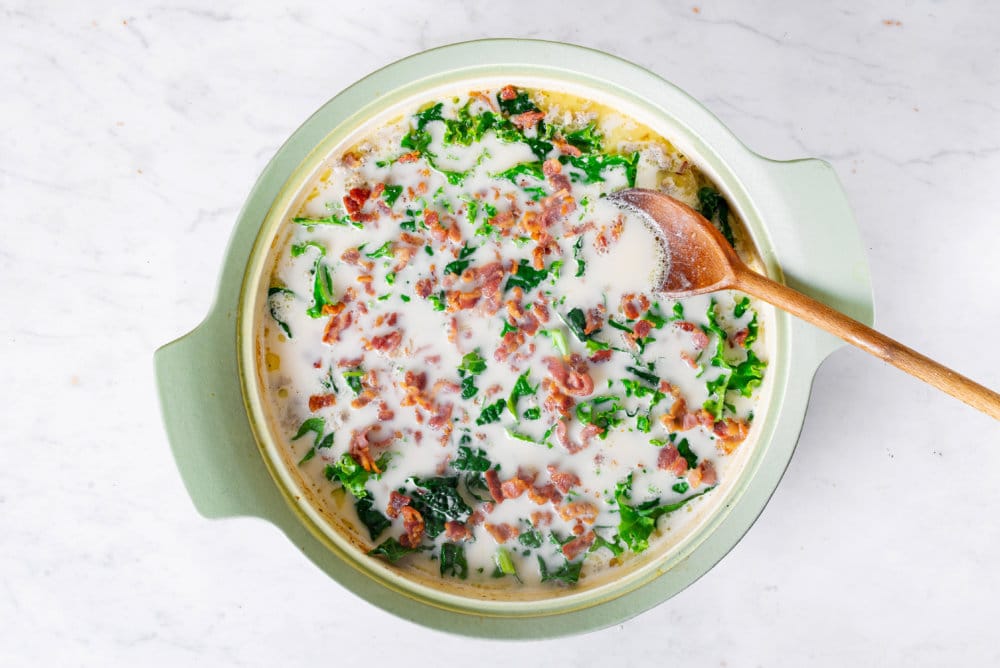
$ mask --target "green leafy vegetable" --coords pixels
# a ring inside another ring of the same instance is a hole
[[[721,232],[731,246],[735,244],[733,233],[728,221],[729,205],[719,192],[708,186],[700,188],[697,194],[700,205],[700,213],[707,219],[717,224]]]
[[[440,564],[440,572],[441,576],[448,575],[462,579],[466,579],[468,574],[468,566],[463,547],[455,543],[447,542],[441,545]]]
[[[674,492],[682,494],[688,491],[689,485],[684,479],[671,487]]]
[[[288,297],[294,299],[295,293],[290,289],[282,287],[271,287],[268,291],[268,304],[271,317],[272,317],[288,338],[293,338],[288,324],[279,317],[278,308],[273,298],[277,295],[286,296],[286,303]]]
[[[366,257],[373,259],[384,257],[392,255],[392,241],[387,241],[380,247],[376,250],[371,253],[366,253]]]
[[[631,496],[632,473],[616,486],[614,497],[619,509],[620,520],[618,530],[618,534],[632,552],[640,553],[647,549],[649,544],[648,540],[655,528],[659,518],[677,510],[692,500],[712,490],[714,486],[697,493],[671,504],[660,505],[659,499],[654,499],[635,506],[628,504]]]
[[[595,123],[590,123],[585,127],[565,134],[564,138],[566,142],[576,147],[584,154],[601,152],[603,137],[598,130]]]
[[[515,565],[509,551],[500,546],[495,554],[495,561],[497,568],[501,574],[514,576],[517,580],[517,574]]]
[[[383,191],[383,198],[387,205],[391,208],[403,192],[403,186],[399,185],[386,185]]]
[[[532,396],[537,392],[538,386],[532,387],[528,380],[530,370],[522,373],[518,378],[506,402],[507,407],[512,415],[517,419],[517,405],[518,401],[521,397]]]
[[[508,291],[514,287],[520,287],[524,290],[525,294],[539,285],[548,275],[548,269],[535,270],[526,259],[522,259],[517,266],[517,272],[509,277],[504,287],[504,292]]]
[[[586,325],[586,317],[581,308],[573,308],[564,316],[560,313],[560,317],[577,339],[581,342],[586,342],[591,336],[585,333]]]
[[[556,570],[550,571],[541,556],[538,556],[538,560],[541,577],[541,582],[561,582],[565,584],[574,584],[578,581],[581,570],[583,564],[583,560],[572,562],[567,561]]]
[[[476,424],[480,426],[499,421],[502,413],[507,403],[505,399],[499,399],[494,403],[484,407],[480,415],[476,420]]]
[[[494,178],[501,178],[506,179],[515,185],[520,186],[516,178],[520,176],[526,176],[541,181],[545,180],[541,162],[532,162],[530,163],[520,163],[506,170],[490,175]]]
[[[584,238],[582,234],[581,234],[573,246],[574,259],[576,262],[576,271],[575,276],[580,277],[584,276],[586,269],[586,262],[583,258],[583,246]]]
[[[697,455],[692,451],[686,437],[677,444],[677,449],[679,453],[687,462],[688,468],[692,469],[696,467],[698,462]]]
[[[748,296],[744,296],[735,304],[733,313],[734,317],[738,318],[742,317],[750,305],[750,300]]]
[[[420,513],[424,520],[426,534],[431,538],[437,537],[444,529],[445,522],[452,520],[457,521],[464,521],[472,511],[463,499],[458,490],[458,476],[445,477],[417,478],[412,479],[416,489],[412,496],[410,505]]]
[[[631,156],[603,154],[593,154],[576,157],[565,155],[559,157],[560,163],[570,165],[576,169],[569,171],[570,179],[588,184],[605,181],[602,174],[604,170],[616,167],[620,167],[624,169],[627,182],[629,187],[634,187],[639,157],[639,152],[634,152]]]
[[[500,110],[507,115],[516,115],[530,111],[537,111],[538,107],[533,103],[527,92],[522,90],[518,90],[515,97],[511,99],[504,99],[498,92],[497,100]]]
[[[305,420],[291,440],[296,440],[304,436],[309,433],[315,433],[315,438],[314,447],[319,445],[322,439],[325,429],[325,420],[321,417],[314,417]]]
[[[446,265],[444,269],[444,274],[450,274],[461,275],[468,267],[470,263],[469,257],[477,250],[477,247],[470,247],[466,243],[459,252],[458,259]]]
[[[486,363],[478,348],[464,356],[461,364],[458,368],[461,373],[467,373],[477,375],[486,370]]]
[[[419,548],[403,547],[396,538],[390,537],[384,541],[375,548],[368,552],[369,555],[376,556],[381,556],[387,559],[391,563],[395,563],[405,556],[419,551]]]
[[[366,488],[366,483],[372,475],[359,464],[350,453],[344,453],[338,460],[326,466],[324,473],[327,479],[331,481],[339,481],[345,490],[349,492],[356,498],[362,498],[368,495]],[[381,461],[380,470],[387,462],[387,458]]]
[[[762,381],[764,369],[766,366],[766,362],[761,361],[752,350],[747,350],[747,356],[746,360],[738,365],[729,380],[728,389],[740,392],[743,397],[750,397],[755,389],[759,387]]]
[[[351,220],[349,216],[345,215],[340,215],[333,213],[328,216],[316,218],[310,217],[295,217],[291,220],[295,223],[309,227],[317,225],[332,225],[345,226],[352,225],[360,228],[362,225]]]
[[[747,334],[742,343],[742,347],[749,349],[752,344],[758,337],[758,317],[756,311],[747,326]]]
[[[373,508],[373,499],[369,496],[364,497],[355,499],[355,509],[359,518],[368,530],[371,540],[375,542],[381,533],[391,526],[391,522],[381,513]]]
[[[568,342],[563,332],[559,329],[551,329],[549,330],[539,330],[539,334],[549,337],[552,341],[554,346],[561,356],[565,357],[570,354],[569,349]]]
[[[523,413],[523,417],[528,420],[535,420],[540,419],[541,415],[541,411],[539,407],[535,406],[528,409]]]
[[[541,546],[542,542],[542,534],[537,530],[532,528],[532,530],[519,534],[518,539],[519,542],[526,547],[533,548],[537,548]]]
[[[620,424],[623,419],[617,415],[622,409],[617,396],[611,395],[603,395],[578,403],[576,407],[576,416],[583,424],[592,424],[602,429],[601,438],[606,437],[608,430]]]
[[[484,472],[490,469],[492,465],[484,450],[480,449],[473,449],[465,445],[461,445],[458,449],[458,456],[455,460],[451,462],[451,466],[457,470],[480,472]]]
[[[346,383],[352,390],[356,396],[360,395],[363,390],[362,385],[362,379],[366,373],[363,367],[359,366],[342,373]]]

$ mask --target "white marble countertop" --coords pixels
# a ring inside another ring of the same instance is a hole
[[[778,491],[750,533],[713,571],[672,600],[620,626],[568,640],[508,644],[451,637],[398,620],[356,598],[318,571],[274,527],[251,519],[209,522],[195,512],[172,461],[159,413],[152,368],[153,349],[191,329],[208,310],[232,224],[247,192],[272,153],[305,118],[340,89],[380,66],[424,48],[480,37],[517,36],[563,40],[601,49],[645,65],[700,99],[754,150],[774,158],[821,157],[833,162],[848,193],[869,254],[881,330],[991,386],[1000,388],[1000,263],[1000,10],[993,2],[885,2],[823,7],[788,1],[657,3],[497,3],[372,1],[345,19],[332,3],[7,2],[0,16],[0,201],[3,319],[0,496],[0,665],[251,665],[361,662],[377,647],[380,665],[406,665],[444,644],[451,660],[475,659],[479,665],[707,665],[711,666],[988,665],[1000,662],[995,622],[1000,616],[1000,424],[855,350],[839,351],[820,368],[798,450]]]

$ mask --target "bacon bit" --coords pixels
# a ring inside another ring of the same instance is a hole
[[[568,177],[562,173],[562,166],[558,159],[554,158],[550,158],[543,163],[543,173],[556,193],[571,193],[572,186]]]
[[[502,88],[499,92],[499,99],[507,101],[516,99],[517,95],[517,92],[515,87],[511,85],[507,85]]]
[[[698,365],[697,360],[685,351],[681,351],[679,355],[682,360],[692,369],[697,369]]]
[[[403,495],[396,491],[392,491],[386,509],[386,515],[390,518],[394,518],[398,517],[403,507],[408,506],[412,500],[411,497]]]
[[[340,158],[343,165],[349,168],[356,168],[361,166],[362,162],[362,158],[357,152],[347,152]]]
[[[657,467],[662,470],[669,471],[674,475],[680,477],[688,470],[688,464],[686,459],[680,455],[676,447],[669,443],[663,446],[657,458]]]
[[[415,293],[422,298],[427,298],[433,290],[433,281],[429,278],[425,278],[417,281],[414,287]]]
[[[322,364],[322,360],[318,359],[313,363],[313,368],[317,369],[321,368]]]
[[[374,444],[369,442],[367,435],[369,431],[379,429],[379,425],[371,425],[360,430],[352,431],[349,452],[354,459],[369,473],[381,473],[371,453],[370,447]]]
[[[418,390],[422,390],[426,387],[427,377],[425,372],[414,373],[413,371],[406,371],[404,377],[404,387],[409,387]]]
[[[445,531],[447,539],[454,541],[464,541],[472,538],[472,530],[465,524],[458,521],[450,520],[445,523]]]
[[[432,230],[432,235],[434,228],[440,227],[440,218],[437,212],[426,208],[423,212],[424,220],[425,224]]]
[[[394,411],[389,408],[387,403],[383,401],[384,402],[380,402],[377,416],[380,421],[385,421],[392,420],[395,416]]]
[[[402,333],[399,329],[391,331],[387,334],[373,337],[366,346],[366,349],[371,350],[373,349],[382,352],[391,352],[398,348],[402,340]]]
[[[472,513],[468,521],[468,526],[477,526],[483,522],[485,518],[485,516],[492,513],[494,509],[494,504],[491,502],[483,502],[481,506]]]
[[[519,302],[515,300],[510,300],[506,302],[506,309],[511,321],[515,321],[524,316],[525,312]]]
[[[400,235],[400,240],[404,242],[418,247],[426,245],[426,240],[421,236],[409,233],[404,231]]]
[[[341,259],[347,263],[353,265],[357,265],[359,262],[361,257],[360,252],[357,248],[351,248],[346,251],[341,255]]]
[[[542,388],[549,393],[544,402],[544,408],[551,413],[557,413],[564,417],[569,417],[571,411],[575,403],[573,399],[561,390],[559,385],[548,378],[542,380]]]
[[[425,527],[425,523],[421,514],[416,510],[410,506],[405,506],[400,510],[403,517],[404,530],[406,533],[399,538],[399,542],[403,547],[416,548],[420,543],[424,533]]]
[[[631,320],[639,317],[641,313],[636,303],[630,297],[634,298],[636,295],[628,294],[623,296],[621,304],[621,309],[626,318]]]
[[[461,390],[461,386],[457,383],[444,379],[440,379],[435,382],[432,388],[432,395],[435,396],[441,392],[457,393]]]
[[[450,421],[453,409],[452,403],[438,404],[434,413],[428,421],[428,426],[433,429],[440,430],[450,433],[452,426]]]
[[[547,483],[541,486],[533,486],[527,490],[528,498],[537,505],[542,505],[549,502],[556,504],[562,501],[562,495],[552,483]]]
[[[371,198],[376,199],[381,196],[385,189],[386,184],[381,182],[376,184],[371,193]]]
[[[525,341],[525,335],[518,330],[506,333],[501,340],[500,346],[495,350],[494,355],[495,360],[502,362],[507,360],[509,356],[515,352]]]
[[[521,129],[526,130],[534,127],[544,118],[545,114],[540,111],[528,111],[510,117],[511,122]]]
[[[624,225],[624,219],[622,215],[620,215],[613,224],[610,231],[611,240],[617,242],[620,238],[623,231]]]
[[[609,361],[611,359],[613,351],[609,349],[605,349],[596,351],[588,358],[590,362],[595,363],[601,363]]]
[[[450,343],[456,343],[457,339],[458,331],[458,322],[456,317],[449,318],[448,327],[446,331],[447,338]]]
[[[340,334],[352,325],[353,315],[351,311],[343,311],[331,317],[324,330],[323,339],[324,343],[334,343],[340,341]]]
[[[565,557],[569,560],[573,560],[582,552],[587,551],[596,539],[596,534],[591,530],[564,544],[561,549]]]
[[[645,319],[641,319],[634,325],[631,336],[632,339],[637,341],[645,338],[651,331],[653,327],[653,323]]]
[[[492,497],[498,504],[504,500],[504,496],[501,483],[495,469],[489,469],[484,473],[484,477]]]
[[[396,325],[398,320],[398,312],[391,312],[386,318],[386,324],[391,327]]]
[[[500,291],[500,285],[504,277],[505,273],[501,262],[493,262],[479,268],[479,275],[482,279],[481,289],[483,297],[480,308],[487,315],[492,315],[496,313],[500,306],[502,298]]]
[[[469,97],[473,98],[478,100],[490,108],[492,111],[497,112],[498,108],[493,99],[485,93],[477,90],[477,91],[469,91]]]
[[[587,524],[592,524],[596,521],[599,510],[595,504],[585,501],[576,501],[557,507],[557,510],[560,516],[566,521],[579,520]]]
[[[601,329],[604,325],[604,315],[606,310],[603,304],[600,304],[596,307],[588,310],[585,315],[585,322],[584,333],[588,335]]]
[[[692,334],[693,342],[696,350],[702,350],[708,346],[709,341],[708,337],[705,333],[699,326],[692,322],[684,321],[679,321],[674,323],[676,327],[684,331]]]
[[[357,282],[362,283],[370,283],[373,281],[373,277],[368,274],[362,274],[356,277]]]
[[[548,369],[553,379],[565,393],[574,396],[587,396],[594,391],[594,382],[588,371],[587,363],[579,354],[575,353],[568,359],[568,364],[561,359],[554,357],[547,357],[542,360]]]
[[[550,526],[553,520],[553,514],[549,511],[536,511],[531,513],[530,518],[531,523],[534,527],[538,528]]]
[[[576,443],[569,437],[568,430],[568,426],[566,420],[562,420],[555,424],[554,432],[558,441],[570,454],[574,454],[585,448],[585,445]]]
[[[556,145],[560,152],[566,155],[577,157],[582,156],[582,151],[575,146],[569,143],[560,137],[556,137],[552,139],[552,143]]]
[[[409,263],[409,262],[416,253],[417,249],[412,247],[399,244],[395,244],[393,250],[393,254],[397,262],[393,268],[393,272],[401,272]]]
[[[308,404],[310,412],[315,412],[323,408],[336,404],[336,395],[332,394],[326,394],[322,395],[311,395]]]
[[[717,475],[713,464],[707,460],[702,460],[697,467],[691,470],[687,476],[687,480],[691,488],[695,489],[702,485],[710,486],[715,484],[717,480]]]
[[[357,294],[356,289],[352,286],[350,286],[345,289],[341,299],[342,303],[349,304],[356,298]]]
[[[532,250],[532,265],[537,270],[541,270],[545,268],[544,257],[549,250],[545,247],[538,245]]]
[[[580,484],[580,478],[576,475],[572,473],[561,472],[553,465],[548,465],[547,468],[550,478],[559,491],[565,494],[574,486]]]
[[[732,344],[734,346],[743,346],[746,340],[749,335],[749,328],[743,328],[734,334]]]
[[[746,438],[749,432],[749,425],[745,421],[728,418],[724,421],[716,422],[714,426],[713,430],[718,439],[717,443],[726,454],[731,454]]]
[[[446,311],[450,313],[462,310],[468,310],[474,308],[481,298],[481,290],[478,288],[467,292],[457,290],[446,293],[448,305]]]
[[[519,471],[517,475],[501,483],[501,491],[504,499],[511,499],[520,497],[526,490],[530,489],[534,481],[534,476],[529,477]]]
[[[536,301],[533,308],[533,312],[540,323],[548,323],[550,319],[550,315],[549,310],[544,300],[544,296],[540,295]]]
[[[420,153],[416,151],[403,154],[397,158],[397,163],[404,164],[417,162],[420,157]]]
[[[685,398],[675,394],[674,399],[669,411],[660,417],[660,421],[668,430],[673,432],[680,431],[685,431],[693,426],[685,426],[684,419],[687,414],[687,407]]]
[[[320,312],[324,315],[336,315],[343,311],[346,306],[346,304],[342,302],[339,302],[335,304],[324,304]]]
[[[337,365],[339,368],[356,367],[360,366],[364,362],[364,358],[365,357],[361,356],[353,359],[343,358],[338,361]]]
[[[516,538],[520,533],[517,527],[506,523],[494,524],[487,523],[483,526],[489,534],[493,537],[496,542],[501,544],[512,538]]]
[[[366,213],[362,213],[362,208],[371,195],[371,191],[367,188],[351,188],[343,199],[344,206],[350,218],[357,222],[366,222],[374,219],[374,214]]]

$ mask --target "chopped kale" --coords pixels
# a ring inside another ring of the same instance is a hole
[[[716,224],[720,231],[732,247],[735,243],[733,233],[728,221],[729,207],[727,202],[718,191],[708,186],[700,188],[697,194],[700,205],[700,213],[707,219]]]
[[[733,313],[735,318],[740,318],[746,312],[750,305],[750,300],[748,296],[744,296],[735,304]]]
[[[631,497],[632,473],[616,486],[614,497],[619,509],[620,522],[617,533],[633,553],[641,553],[649,547],[649,537],[655,529],[657,520],[661,517],[677,510],[692,500],[712,490],[714,486],[692,495],[672,504],[661,505],[658,498],[634,506],[627,503]]]
[[[318,446],[322,440],[325,429],[325,420],[321,417],[314,417],[305,420],[291,440],[296,440],[304,436],[309,433],[315,433],[314,447]]]
[[[583,246],[584,238],[582,234],[581,234],[573,246],[574,259],[576,262],[576,270],[575,277],[580,277],[584,276],[586,269],[586,262],[583,258]]]
[[[596,153],[601,151],[603,137],[597,129],[596,123],[590,123],[586,127],[564,134],[565,141],[577,148],[584,154]]]
[[[459,456],[451,462],[451,466],[457,470],[480,472],[484,472],[490,469],[492,464],[486,455],[485,451],[481,449],[473,449],[465,445],[461,445],[458,449]]]
[[[759,387],[762,381],[764,368],[766,367],[766,362],[761,361],[752,350],[747,350],[747,356],[746,360],[738,365],[730,377],[727,389],[737,391],[744,397],[750,397],[755,389]]]
[[[390,520],[374,508],[373,499],[369,496],[355,499],[355,507],[358,517],[368,530],[371,540],[375,541],[385,530],[391,526]]]
[[[365,253],[366,257],[373,259],[384,257],[392,255],[392,241],[387,241],[380,247],[374,251],[370,253]]]
[[[565,584],[576,584],[579,578],[583,562],[582,560],[574,562],[565,561],[558,569],[550,571],[541,556],[538,556],[538,560],[541,577],[541,582],[561,582]]]
[[[542,534],[536,529],[532,529],[532,530],[519,534],[518,539],[519,542],[526,547],[533,548],[537,548],[541,546],[542,542]]]
[[[478,347],[477,349],[463,356],[462,364],[458,367],[460,373],[467,373],[477,375],[486,370],[486,363],[480,354]]]
[[[376,556],[381,556],[387,559],[391,563],[395,563],[405,556],[419,551],[419,548],[403,547],[396,538],[390,537],[384,541],[375,548],[368,552],[369,555]]]
[[[512,288],[518,286],[522,288],[526,294],[531,290],[538,286],[548,275],[548,269],[535,270],[526,259],[522,259],[517,266],[517,272],[509,277],[504,287],[504,292],[508,291]]]
[[[518,378],[507,400],[506,404],[512,415],[516,418],[518,417],[517,406],[518,401],[521,397],[532,396],[537,392],[538,386],[532,387],[528,380],[530,370],[522,373]]]
[[[444,269],[444,274],[450,274],[461,275],[468,267],[470,263],[469,257],[477,250],[477,247],[469,247],[467,243],[460,249],[458,259],[446,265]]]
[[[563,165],[571,165],[574,169],[569,171],[570,179],[588,184],[605,181],[602,171],[610,168],[619,167],[624,169],[627,182],[629,187],[634,187],[639,157],[639,152],[634,152],[631,156],[602,154],[593,154],[576,157],[563,155],[558,158]]]
[[[352,221],[348,215],[340,215],[333,213],[328,216],[316,218],[310,217],[293,217],[292,222],[310,227],[317,225],[332,225],[345,226],[352,225],[359,228],[362,224]]]
[[[359,366],[346,371],[342,374],[347,385],[349,386],[356,396],[360,395],[363,390],[362,387],[362,379],[366,373],[363,367]]]
[[[444,531],[445,522],[452,520],[457,521],[464,521],[472,511],[458,491],[458,476],[447,477],[415,478],[411,479],[416,488],[411,498],[411,506],[420,513],[424,520],[426,534],[431,538],[435,538]]]
[[[476,424],[480,426],[499,421],[502,413],[507,404],[506,399],[499,399],[494,403],[484,407],[480,415],[476,420]]]
[[[447,542],[441,545],[440,562],[440,572],[441,576],[448,575],[462,579],[466,579],[468,574],[468,566],[463,547],[455,543]]]
[[[504,99],[498,92],[497,100],[500,110],[507,115],[516,115],[530,111],[537,111],[538,107],[534,103],[526,91],[518,90],[514,99]]]
[[[295,293],[290,289],[282,287],[271,287],[268,291],[268,304],[271,317],[272,317],[288,338],[293,338],[288,324],[279,317],[278,308],[273,298],[277,295],[286,297],[286,303],[288,298],[295,299]]]
[[[535,420],[540,419],[541,415],[541,411],[539,407],[535,406],[524,411],[523,415],[524,419],[529,420]]]
[[[501,172],[491,175],[492,177],[506,179],[515,185],[520,186],[516,178],[520,176],[526,176],[541,181],[545,180],[541,162],[533,162],[529,163],[521,163]]]
[[[362,498],[368,495],[366,484],[372,474],[363,468],[351,454],[345,452],[339,459],[326,466],[324,472],[327,479],[331,481],[339,481],[345,490],[349,492],[356,498]],[[376,464],[382,470],[388,461],[387,455],[383,455]]]
[[[692,451],[686,438],[683,438],[676,446],[679,453],[686,461],[688,465],[688,468],[692,469],[696,467],[698,462],[697,455]]]

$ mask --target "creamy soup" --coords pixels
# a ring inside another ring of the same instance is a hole
[[[658,297],[654,289],[668,265],[658,238],[644,220],[607,202],[607,193],[634,186],[658,188],[701,210],[742,253],[739,226],[713,185],[665,139],[609,108],[563,94],[505,87],[427,102],[333,157],[281,234],[258,336],[264,389],[279,439],[329,510],[354,524],[370,557],[441,578],[498,584],[564,587],[626,563],[669,535],[683,535],[697,509],[729,482],[733,455],[749,434],[765,370],[763,333],[754,302],[729,291],[677,301]]]

